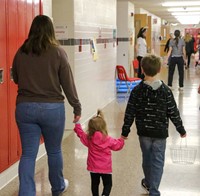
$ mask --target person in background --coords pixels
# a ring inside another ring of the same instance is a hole
[[[163,172],[165,158],[166,140],[169,135],[168,133],[169,119],[172,121],[181,137],[185,137],[186,133],[172,92],[169,87],[162,82],[163,81],[157,79],[157,75],[161,69],[161,62],[160,58],[154,55],[150,55],[143,58],[141,64],[143,72],[145,76],[144,81],[140,82],[132,91],[128,101],[125,113],[124,119],[124,123],[122,127],[122,136],[126,139],[131,131],[131,127],[135,119],[137,131],[139,138],[140,145],[142,153],[142,166],[144,174],[144,177],[141,181],[141,185],[150,196],[160,196],[159,186],[160,184]]]
[[[168,53],[169,49],[169,46],[170,40],[174,39],[173,38],[173,33],[170,33],[169,36],[169,38],[166,43],[164,50],[164,52]],[[169,67],[171,56],[169,56],[167,64]]]
[[[101,110],[97,110],[97,116],[94,117],[89,120],[87,133],[83,131],[83,130],[80,123],[76,121],[74,130],[77,135],[80,139],[81,142],[88,148],[87,169],[90,173],[91,179],[91,185],[92,195],[95,196],[99,196],[99,190],[100,178],[102,178],[103,182],[103,191],[101,195],[104,196],[109,196],[111,191],[112,185],[112,163],[111,152],[112,150],[117,151],[122,149],[124,145],[124,141],[123,138],[115,139],[109,136],[108,135],[107,127],[103,114]]]
[[[170,41],[169,46],[169,50],[167,56],[167,60],[171,55],[170,66],[169,64],[168,75],[168,84],[169,88],[173,89],[172,87],[173,77],[176,65],[178,66],[179,80],[179,90],[182,91],[183,91],[184,81],[184,65],[186,57],[185,44],[184,40],[180,37],[181,35],[179,30],[175,30],[174,34],[175,38],[171,40]],[[165,63],[167,63],[166,61]]]
[[[185,41],[185,47],[186,53],[187,63],[185,68],[188,69],[190,64],[190,61],[192,53],[194,53],[194,40],[193,40],[191,35],[188,33],[186,33],[184,41]]]
[[[137,59],[139,63],[138,72],[138,77],[142,79],[144,78],[144,75],[142,74],[141,67],[141,61],[143,57],[147,54],[147,46],[146,39],[147,27],[142,27],[139,31],[137,37],[136,50]]]
[[[45,146],[47,154],[49,171],[49,179],[53,196],[58,196],[67,190],[69,182],[63,176],[63,162],[61,144],[65,126],[65,116],[64,97],[62,93],[62,88],[68,100],[68,101],[73,108],[74,116],[74,122],[77,122],[81,116],[81,105],[79,101],[72,73],[67,55],[64,50],[61,48],[56,40],[52,21],[48,16],[42,15],[38,15],[33,19],[28,36],[28,37],[19,49],[14,58],[12,68],[14,81],[18,86],[18,93],[16,103],[16,112],[15,116],[20,135],[22,147],[22,153],[19,164],[19,196],[36,196],[36,190],[34,178],[36,159],[40,143],[41,136],[43,136]]]
[[[173,40],[173,33],[170,33],[169,35],[169,39],[167,41],[165,45],[164,52],[168,53],[169,49],[169,43],[172,38]]]

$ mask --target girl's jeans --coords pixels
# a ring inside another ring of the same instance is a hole
[[[65,186],[63,175],[63,161],[62,157],[61,144],[64,130],[65,120],[65,112],[64,103],[41,103],[30,102],[26,103],[21,103],[17,104],[16,109],[16,120],[19,130],[21,140],[22,148],[22,154],[19,165],[19,179],[20,183],[19,190],[19,196],[36,196],[36,191],[34,179],[35,167],[35,163],[40,143],[41,134],[43,136],[45,147],[47,152],[49,172],[49,179],[52,189],[52,195],[57,196],[64,190]]]

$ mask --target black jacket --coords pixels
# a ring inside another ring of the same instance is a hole
[[[168,86],[166,86],[162,81],[162,85],[156,90],[153,90],[153,88],[142,81],[142,82],[137,85],[132,91],[126,108],[124,120],[124,124],[122,128],[122,135],[127,137],[130,131],[130,128],[135,120],[138,135],[143,136],[157,138],[168,138],[168,132],[169,118],[173,122],[178,132],[183,136],[186,132],[183,126],[181,118],[173,95],[171,91]]]

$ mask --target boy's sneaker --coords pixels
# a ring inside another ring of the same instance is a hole
[[[69,181],[66,179],[64,179],[65,185],[65,189],[61,192],[63,193],[67,191],[69,185]]]
[[[145,190],[148,195],[149,193],[149,189],[145,183],[145,179],[142,179],[141,183],[141,187]]]
[[[179,87],[179,91],[183,91],[183,87]]]

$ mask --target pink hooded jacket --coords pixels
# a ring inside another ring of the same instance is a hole
[[[88,147],[87,169],[87,170],[96,173],[103,173],[107,174],[108,173],[112,173],[112,165],[111,150],[116,151],[120,150],[122,149],[124,145],[124,141],[122,138],[116,139],[113,138],[109,136],[104,136],[100,131],[96,131],[90,140],[89,138],[88,140],[88,135],[84,132],[80,124],[75,124],[75,126],[74,130],[82,143],[86,146]]]

